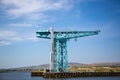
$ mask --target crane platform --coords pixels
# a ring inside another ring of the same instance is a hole
[[[31,72],[31,76],[37,76],[45,78],[70,78],[83,77],[101,77],[114,76],[120,76],[120,72]]]

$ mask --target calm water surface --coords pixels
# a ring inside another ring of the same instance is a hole
[[[5,73],[0,73],[0,80],[120,80],[120,77],[93,77],[79,78],[73,78],[59,79],[45,79],[41,77],[31,77],[31,73],[27,72],[9,72]]]

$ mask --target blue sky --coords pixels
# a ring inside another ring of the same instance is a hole
[[[69,62],[87,63],[106,62],[120,62],[120,8],[120,1],[118,0],[0,0],[0,68],[10,68],[28,66],[36,65],[45,64],[49,63],[50,47],[50,41],[45,39],[40,39],[36,38],[36,36],[35,32],[39,29],[49,29],[52,25],[54,28],[54,30],[69,30],[67,31],[74,30],[80,31],[93,30],[101,30],[101,33],[98,35],[87,37],[77,39],[77,42],[73,41],[75,40],[70,40],[67,45],[68,47],[68,52]]]

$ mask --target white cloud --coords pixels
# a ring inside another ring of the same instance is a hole
[[[16,35],[18,34],[12,31],[10,31],[4,30],[6,31],[1,30],[0,33],[0,39],[3,40],[9,40],[13,41],[14,40],[20,41],[23,40]]]
[[[12,43],[12,42],[21,41],[22,41],[22,38],[21,38],[16,35],[18,34],[12,31],[2,30],[0,30],[0,45],[8,45]]]
[[[9,45],[11,44],[11,42],[5,41],[0,41],[0,46]]]
[[[20,16],[25,16],[29,15],[34,16],[37,14],[37,16],[39,17],[36,18],[41,17],[42,17],[41,15],[43,15],[45,11],[53,10],[68,9],[73,5],[68,4],[70,3],[70,0],[1,0],[2,5],[3,3],[3,7],[4,7],[6,12],[11,16],[15,18],[22,17]],[[39,16],[38,15],[39,12],[40,15]]]
[[[27,41],[38,41],[38,40],[35,36],[30,34],[28,35],[21,35],[21,34],[14,31],[2,30],[0,30],[0,46],[7,45],[9,45],[16,42]]]
[[[33,27],[34,25],[33,24],[25,23],[10,23],[12,24],[8,24],[7,26],[12,27]]]
[[[24,31],[28,29],[21,29],[25,27],[31,27],[33,26],[34,28],[34,24],[32,24],[37,22],[37,20],[42,23],[54,20],[54,18],[51,19],[51,15],[50,17],[49,14],[45,14],[46,12],[51,11],[63,10],[67,10],[71,9],[72,5],[70,1],[72,0],[0,0],[0,9],[5,12],[5,16],[6,14],[8,18],[10,17],[12,19],[16,19],[18,20],[14,22],[16,23],[10,23],[5,25],[9,29],[3,28],[7,30],[0,30],[0,45],[8,45],[12,43],[24,41],[38,41],[38,40],[35,35],[30,31],[26,31],[29,33],[22,33],[21,35],[21,31],[26,32]],[[18,29],[17,27],[22,27],[22,28]],[[17,28],[14,28],[12,27],[16,27]],[[23,23],[24,22],[26,23]]]

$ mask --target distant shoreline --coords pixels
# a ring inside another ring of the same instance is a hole
[[[100,63],[88,64],[74,63],[69,63],[69,67],[68,65],[69,68],[68,68],[70,72],[78,71],[81,72],[120,72],[120,63]],[[26,67],[16,68],[4,69],[0,69],[0,73],[3,72],[19,71],[29,72],[36,71],[43,71],[43,72],[47,69],[49,69],[49,64],[45,64],[41,65],[35,66]]]

